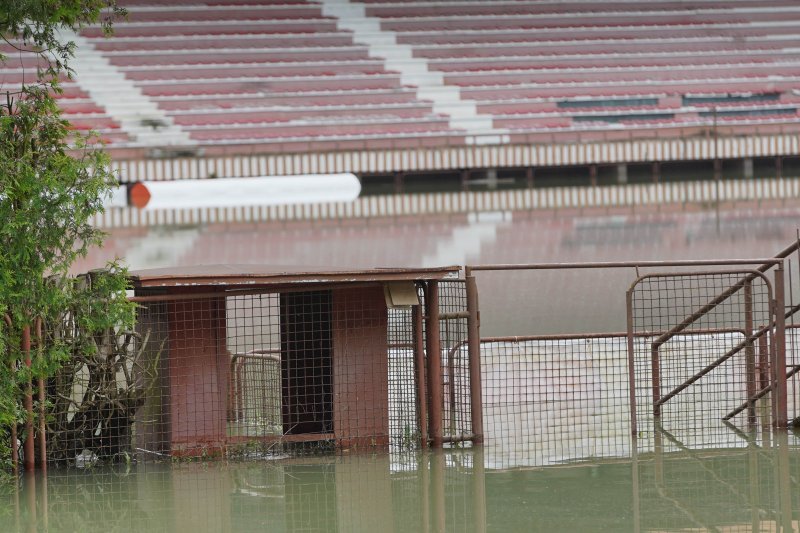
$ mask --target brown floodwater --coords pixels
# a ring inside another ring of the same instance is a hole
[[[148,465],[63,471],[51,470],[48,478],[24,479],[18,490],[4,486],[2,531],[94,532],[128,531],[143,532],[398,532],[485,532],[576,531],[585,532],[676,531],[796,531],[800,514],[800,450],[780,438],[766,444],[743,441],[736,447],[712,450],[687,449],[675,444],[660,450],[613,462],[585,462],[544,468],[497,470],[483,468],[481,451],[461,450],[403,456],[373,455],[232,463]]]

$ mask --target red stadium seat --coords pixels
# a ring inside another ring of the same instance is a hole
[[[510,142],[566,142],[623,135],[668,136],[708,122],[707,114],[716,108],[718,123],[735,132],[756,126],[768,129],[796,122],[800,99],[800,65],[796,52],[800,45],[796,29],[800,19],[794,0],[700,0],[689,5],[680,1],[589,0],[492,2],[419,0],[364,0],[367,15],[377,20],[388,38],[408,47],[433,78],[437,76],[497,128],[508,131]],[[327,149],[330,145],[375,148],[465,142],[465,130],[453,127],[435,104],[418,97],[418,87],[404,84],[402,72],[402,61],[387,69],[386,61],[310,0],[282,0],[278,3],[255,0],[123,0],[130,16],[116,25],[114,36],[106,40],[100,27],[87,27],[81,32],[99,52],[196,143],[205,147],[234,144],[305,149]],[[114,145],[136,144],[79,83],[65,79],[59,101],[76,130],[97,129]],[[27,56],[0,69],[0,83],[18,85],[39,60]],[[0,52],[8,54],[13,47],[3,43]]]

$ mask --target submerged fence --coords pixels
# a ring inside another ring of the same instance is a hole
[[[627,300],[628,332],[612,333],[499,337],[481,339],[484,420],[487,466],[500,468],[553,464],[600,457],[629,457],[634,453],[649,453],[664,443],[658,437],[667,429],[691,447],[742,447],[739,431],[749,432],[753,428],[783,427],[795,416],[798,337],[790,324],[787,334],[783,322],[797,311],[797,305],[784,305],[783,259],[798,249],[794,244],[774,259],[710,261],[637,262],[511,265],[484,265],[467,268],[467,277],[487,272],[516,272],[515,283],[521,283],[520,272],[572,269],[628,269],[632,275]]]
[[[137,332],[108,332],[110,349],[76,358],[49,383],[48,461],[79,467],[106,461],[156,461],[181,457],[272,458],[311,452],[381,450],[396,453],[427,447],[460,447],[484,444],[486,465],[495,468],[553,464],[599,457],[630,457],[634,452],[649,453],[662,445],[664,431],[690,446],[737,446],[739,438],[729,428],[782,427],[796,414],[800,364],[800,329],[784,323],[800,306],[785,305],[784,259],[799,248],[796,244],[774,259],[471,266],[462,278],[451,277],[455,267],[417,278],[422,273],[376,271],[378,278],[354,280],[349,272],[322,286],[318,276],[303,282],[294,277],[253,287],[248,278],[221,288],[204,276],[205,288],[181,282],[169,287],[143,288],[134,299],[139,303]],[[628,332],[479,338],[477,291],[481,272],[529,272],[558,269],[603,270],[625,268],[632,274],[626,301]]]

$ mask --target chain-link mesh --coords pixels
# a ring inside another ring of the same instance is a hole
[[[261,456],[312,451],[366,449],[416,449],[421,443],[415,368],[415,324],[413,307],[387,308],[383,285],[376,284],[326,290],[267,292],[221,292],[219,296],[155,297],[140,303],[136,334],[110,335],[108,354],[101,350],[93,360],[75,356],[76,363],[54,381],[50,455],[54,458],[79,467],[107,460],[147,460],[179,456],[256,458]]]
[[[421,431],[419,421],[419,405],[416,388],[417,379],[415,361],[417,346],[415,345],[416,333],[415,314],[420,312],[419,308],[415,311],[408,307],[389,309],[388,330],[388,369],[389,381],[388,385],[389,401],[390,446],[393,451],[416,449],[421,445]]]
[[[442,356],[443,400],[443,436],[457,439],[471,433],[471,421],[468,346],[467,342],[466,291],[464,280],[447,280],[439,283],[440,337]]]
[[[788,419],[795,426],[800,426],[800,388],[800,325],[787,325],[785,332],[787,374],[787,401]],[[766,336],[763,339],[759,339],[759,344],[766,346]]]
[[[630,292],[631,329],[637,337],[634,343],[634,372],[636,387],[636,417],[641,447],[649,448],[654,427],[661,427],[695,447],[719,444],[717,437],[726,439],[730,436],[713,431],[715,427],[728,434],[721,421],[728,418],[734,424],[771,423],[770,398],[747,402],[770,383],[769,372],[771,345],[769,337],[771,288],[765,278],[746,271],[728,272],[656,274],[640,278]]]
[[[501,339],[483,342],[481,346],[483,389],[483,410],[487,464],[494,468],[556,464],[580,459],[629,456],[630,434],[626,336],[620,333],[606,336],[548,336]]]

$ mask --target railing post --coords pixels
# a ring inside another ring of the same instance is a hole
[[[653,413],[655,418],[660,418],[661,414],[661,406],[660,402],[661,398],[661,385],[659,345],[654,343],[654,344],[651,348],[651,366],[652,388]]]
[[[776,418],[774,422],[775,427],[786,428],[788,423],[787,373],[786,368],[785,333],[785,317],[784,274],[783,263],[779,263],[775,271],[775,300],[774,304],[775,328],[774,339],[775,343],[774,362],[772,374],[775,381],[776,407]]]
[[[428,444],[428,431],[427,429],[428,419],[426,383],[425,354],[425,341],[423,323],[423,313],[420,305],[414,305],[412,309],[413,335],[415,375],[415,381],[416,387],[418,412],[417,413],[421,444],[424,449]]]
[[[441,350],[439,320],[439,292],[438,281],[432,280],[427,282],[427,290],[425,296],[426,318],[427,381],[428,397],[428,413],[429,423],[428,432],[432,448],[441,448],[443,444],[442,424],[443,398],[443,389],[441,359]]]
[[[752,335],[754,330],[753,315],[753,302],[752,281],[746,280],[744,287],[744,315],[745,323],[744,327],[746,336],[745,355],[746,384],[747,398],[753,398],[756,394],[758,390],[756,376],[755,348]],[[756,423],[755,401],[753,399],[747,408],[748,416],[748,424],[753,425]]]
[[[633,315],[633,289],[629,289],[626,293],[627,347],[628,363],[629,398],[630,414],[630,420],[631,434],[635,439],[638,434],[636,412],[637,409],[636,402],[634,350]]]
[[[465,279],[466,283],[466,301],[468,316],[468,348],[470,379],[470,393],[472,440],[473,444],[482,444],[484,439],[482,405],[482,389],[480,349],[479,313],[478,294],[475,276],[467,275]]]

